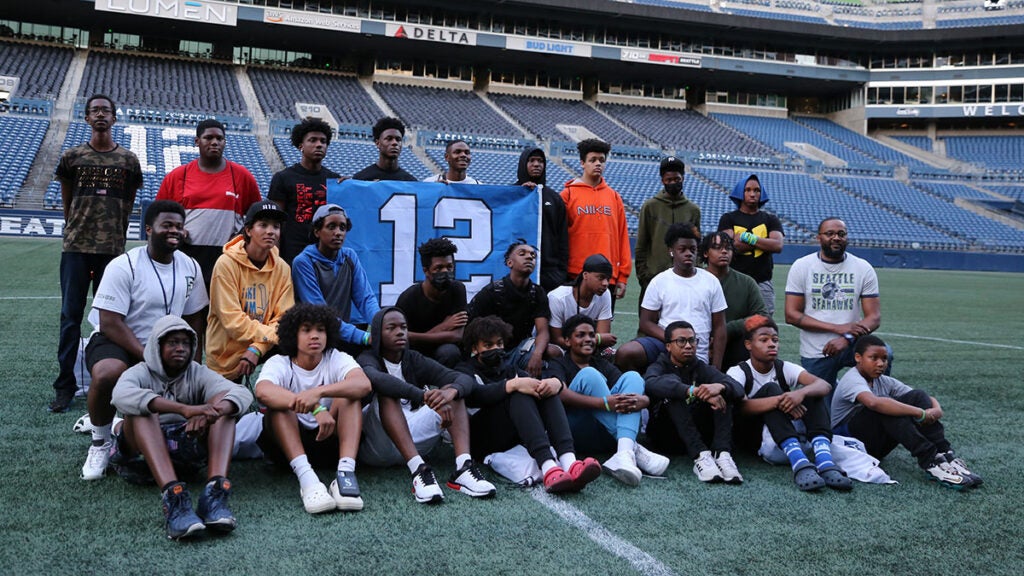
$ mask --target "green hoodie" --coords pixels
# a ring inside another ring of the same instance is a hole
[[[693,224],[699,233],[700,229],[700,207],[686,198],[685,193],[671,197],[663,188],[659,193],[645,201],[640,211],[638,232],[634,251],[636,275],[643,288],[659,273],[671,267],[672,261],[664,242],[665,233],[673,223],[686,222]]]

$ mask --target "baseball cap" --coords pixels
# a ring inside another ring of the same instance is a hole
[[[674,156],[668,156],[661,161],[659,171],[659,175],[663,175],[667,172],[671,171],[675,171],[681,174],[685,173],[685,165],[682,160]]]
[[[255,203],[250,206],[246,213],[244,224],[250,226],[260,219],[268,219],[281,222],[285,221],[287,217],[286,213],[279,208],[277,204],[272,201],[264,200]]]
[[[611,276],[613,272],[613,268],[611,263],[603,254],[593,254],[586,258],[583,265],[582,272],[602,273]]]
[[[352,223],[345,210],[337,204],[326,204],[319,207],[315,212],[311,223],[311,227],[309,231],[309,242],[317,242],[316,232],[322,225],[324,220],[331,214],[342,214],[347,222],[347,227],[343,228],[347,231],[352,229]]]

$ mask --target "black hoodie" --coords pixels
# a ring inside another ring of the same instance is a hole
[[[522,151],[518,164],[516,185],[521,185],[528,181],[535,182],[541,192],[542,212],[540,258],[540,285],[548,292],[565,283],[567,278],[567,266],[569,254],[567,220],[565,204],[559,193],[546,186],[546,165],[547,161],[544,151],[537,147],[529,147]],[[527,160],[536,153],[545,159],[545,172],[537,179],[531,179],[527,172]]]
[[[458,391],[457,398],[465,398],[473,391],[474,381],[468,375],[452,370],[406,346],[401,361],[403,380],[392,376],[388,371],[381,353],[381,331],[385,314],[391,311],[401,311],[396,307],[384,307],[374,315],[371,325],[371,348],[360,354],[357,360],[367,376],[375,393],[394,398],[405,398],[418,405],[423,403],[423,395],[426,387],[441,388],[450,385]]]

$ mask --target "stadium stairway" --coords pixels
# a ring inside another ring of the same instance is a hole
[[[478,97],[501,117],[507,122],[520,131],[525,138],[534,139],[535,135],[531,134],[529,130],[490,99],[487,92],[483,91],[475,91]]]
[[[384,114],[386,116],[398,118],[399,116],[387,103],[384,99],[373,87],[373,78],[371,77],[359,79],[359,84],[363,86],[363,87],[374,103]],[[433,165],[430,162],[428,166]]]
[[[236,66],[234,70],[239,89],[247,108],[248,116],[252,119],[254,128],[253,132],[262,154],[266,160],[272,174],[285,168],[285,165],[273,144],[269,122],[260,104],[251,80],[243,66]]]
[[[584,103],[622,129],[645,143],[646,146],[662,150],[662,146],[618,119],[597,106],[595,101],[584,100]]]
[[[940,155],[937,151],[930,152],[886,135],[875,133],[868,136],[887,146],[927,164],[936,167],[959,173],[964,173],[976,169],[968,164]]]

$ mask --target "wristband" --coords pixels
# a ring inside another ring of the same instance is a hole
[[[925,420],[927,416],[926,410],[922,409],[922,414],[920,418],[916,420],[919,423],[923,423]]]
[[[602,334],[598,333],[596,335],[596,341],[598,346],[600,346],[602,340],[601,335]]]
[[[605,409],[610,412],[611,410],[606,396],[603,398]]]
[[[253,346],[249,346],[246,350],[252,353],[258,358],[262,357],[262,353],[258,349]]]
[[[315,416],[321,412],[328,410],[323,405],[319,405],[310,413],[314,416]]]
[[[693,398],[697,386],[691,385],[688,390],[688,394],[689,398]]]
[[[362,339],[362,343],[364,346],[368,346],[370,341],[370,332],[365,332]]]
[[[847,340],[851,346],[855,343],[855,338],[852,333],[847,332],[843,334],[843,338]]]

